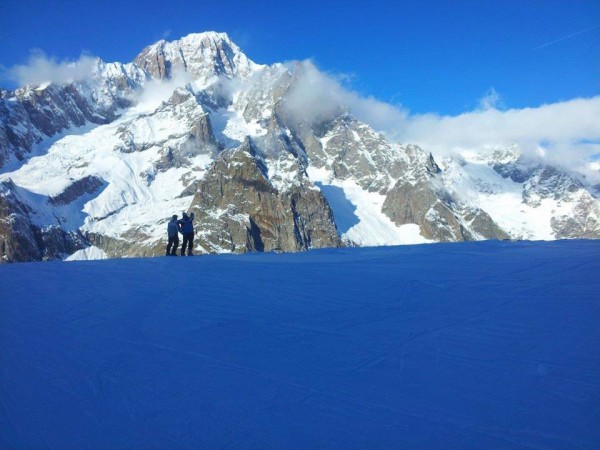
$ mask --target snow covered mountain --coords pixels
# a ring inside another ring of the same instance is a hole
[[[98,59],[89,78],[61,85],[47,83],[0,91],[0,247],[1,261],[162,255],[167,218],[183,210],[197,212],[196,252],[292,251],[346,245],[387,245],[424,242],[497,239],[600,238],[600,203],[593,190],[574,175],[553,167],[528,164],[515,147],[484,154],[468,154],[437,161],[424,148],[394,143],[354,117],[346,105],[326,105],[317,112],[302,110],[302,84],[306,63],[259,65],[250,60],[226,34],[210,32],[190,35],[173,42],[160,41],[146,48],[129,64],[106,63]]]

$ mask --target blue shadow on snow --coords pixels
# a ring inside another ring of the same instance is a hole
[[[319,182],[316,183],[330,205],[333,212],[335,221],[340,235],[344,234],[361,221],[355,213],[357,208],[347,198],[342,188],[331,185],[325,185]]]

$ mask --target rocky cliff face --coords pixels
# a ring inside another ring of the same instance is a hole
[[[367,125],[360,122],[351,115],[345,113],[318,129],[317,140],[313,140],[310,135],[302,137],[307,141],[308,155],[313,165],[318,168],[322,168],[332,173],[334,178],[341,180],[353,179],[366,191],[386,193],[398,177],[402,176],[406,169],[403,165],[403,149],[393,145]]]
[[[61,259],[85,247],[87,243],[83,237],[77,232],[68,232],[58,225],[40,226],[32,222],[32,211],[20,194],[20,190],[11,180],[0,183],[0,261],[5,262],[16,262],[57,259]]]
[[[162,40],[144,49],[133,61],[135,65],[142,69],[156,79],[168,79],[178,72],[188,72],[191,77],[204,83],[216,76],[224,76],[228,78],[232,78],[239,75],[244,76],[249,75],[259,67],[245,56],[237,45],[233,43],[227,34],[223,33],[207,32],[208,33],[191,34],[179,40],[169,42]]]
[[[353,180],[366,191],[386,196],[381,211],[397,225],[419,224],[421,235],[426,239],[436,241],[454,241],[488,239],[507,239],[508,235],[497,226],[489,215],[479,208],[470,207],[462,202],[446,189],[438,175],[442,172],[431,154],[414,145],[403,146],[390,144],[382,135],[377,133],[348,114],[344,114],[321,129],[321,137],[313,140],[309,137],[306,148],[312,164],[329,172],[334,180]]]
[[[457,156],[438,161],[424,148],[394,143],[354,117],[345,105],[328,105],[318,114],[298,113],[298,98],[306,71],[303,63],[262,66],[254,63],[224,34],[211,32],[191,35],[173,42],[161,41],[144,49],[131,64],[97,62],[90,75],[82,81],[60,85],[27,86],[13,91],[0,90],[0,240],[3,262],[61,258],[83,248],[112,257],[163,255],[168,219],[183,210],[196,212],[197,252],[295,251],[343,245],[372,245],[488,239],[515,239],[600,238],[600,213],[597,193],[580,179],[558,168],[523,161],[518,149],[510,148],[474,157]]]
[[[431,154],[427,154],[417,146],[408,146],[405,151],[402,169],[403,175],[389,191],[383,205],[383,211],[398,225],[417,223],[421,228],[422,235],[429,239],[446,242],[488,239],[506,239],[510,237],[496,225],[489,215],[479,208],[469,207],[453,196],[451,192],[445,188],[439,175],[442,171],[433,158]]]
[[[10,180],[0,184],[0,251],[3,261],[7,262],[20,261],[29,261],[41,259],[41,253],[36,240],[34,231],[29,220],[29,209],[17,197],[16,193],[17,187]]]
[[[206,252],[297,251],[323,247],[338,247],[340,242],[331,210],[321,193],[307,178],[302,167],[289,155],[282,155],[282,164],[289,164],[286,175],[292,178],[284,187],[269,176],[267,166],[249,138],[239,148],[223,152],[199,184],[190,209],[195,213],[199,230],[199,241]]]

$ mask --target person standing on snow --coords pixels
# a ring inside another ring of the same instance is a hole
[[[166,249],[166,256],[177,256],[177,249],[179,245],[179,236],[178,238],[179,230],[179,224],[177,219],[177,215],[173,215],[171,219],[168,223],[167,229],[168,235],[168,243]]]
[[[193,253],[192,252],[194,236],[194,226],[193,228],[194,212],[189,217],[186,212],[183,212],[183,217],[178,222],[181,232],[183,236],[183,241],[181,249],[181,256],[185,255],[186,247],[187,245],[187,255],[192,257]]]

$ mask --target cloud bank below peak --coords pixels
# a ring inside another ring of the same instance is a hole
[[[518,144],[525,156],[534,159],[544,159],[548,162],[578,170],[600,153],[600,96],[595,97],[575,99],[532,108],[512,109],[502,111],[492,108],[465,113],[457,116],[443,116],[432,114],[410,116],[402,136],[403,141],[416,143],[438,154],[444,155],[467,150],[487,150]]]
[[[600,96],[589,98],[580,98],[534,107],[501,110],[502,100],[500,95],[493,87],[481,98],[477,109],[454,116],[434,114],[412,114],[404,107],[383,102],[371,97],[364,96],[344,86],[343,78],[320,71],[311,61],[297,62],[294,72],[297,80],[288,97],[288,110],[297,120],[316,123],[336,112],[347,111],[394,142],[418,144],[439,158],[466,151],[473,152],[484,152],[517,144],[525,157],[536,162],[542,161],[589,174],[600,182],[600,173],[589,171],[589,162],[600,156]]]
[[[286,111],[296,121],[315,124],[323,121],[341,112],[349,112],[359,120],[368,124],[377,130],[390,135],[397,131],[408,118],[408,112],[398,105],[393,105],[378,100],[371,96],[364,96],[344,86],[343,80],[349,79],[345,76],[328,74],[318,69],[311,60],[288,63],[289,68],[296,78],[289,91],[286,95]]]

